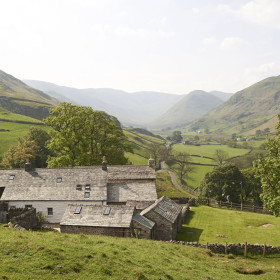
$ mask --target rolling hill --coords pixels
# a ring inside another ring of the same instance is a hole
[[[41,91],[32,88],[25,84],[21,81],[10,75],[0,70],[0,112],[9,112],[27,116],[40,120],[44,118],[48,115],[49,108],[58,103],[57,101],[51,97]]]
[[[205,114],[212,109],[222,104],[223,100],[209,93],[200,90],[196,90],[186,95],[180,100],[171,108],[167,112],[162,115],[155,121],[149,124],[148,127],[152,129],[165,128],[173,128],[185,125],[199,118]]]
[[[211,132],[217,134],[246,133],[249,131],[252,135],[259,127],[265,128],[267,127],[273,130],[271,126],[275,124],[275,116],[280,113],[280,76],[267,78],[249,87],[234,94],[228,101],[209,112],[204,116],[187,127],[191,130],[194,129],[199,129],[205,127],[209,127]]]
[[[33,87],[43,91],[61,101],[70,101],[77,104],[90,106],[96,110],[101,110],[105,111],[109,114],[116,116],[124,125],[140,126],[145,127],[147,123],[161,115],[171,107],[184,96],[180,95],[157,92],[141,92],[129,93],[124,91],[106,88],[101,88],[79,89],[61,86],[46,82],[30,80],[24,80],[24,82]]]

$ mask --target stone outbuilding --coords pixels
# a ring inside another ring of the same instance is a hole
[[[182,226],[183,219],[182,214],[183,207],[177,204],[167,197],[163,196],[141,212],[140,215],[150,220],[155,223],[154,239],[159,240],[174,240],[177,234],[180,230]]]

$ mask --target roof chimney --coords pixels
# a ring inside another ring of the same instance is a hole
[[[107,163],[106,156],[103,156],[102,169],[102,170],[107,171]]]
[[[26,173],[27,172],[31,171],[32,167],[30,162],[29,159],[29,158],[26,159],[25,168]]]
[[[152,156],[152,154],[150,154],[150,159],[148,160],[148,164],[150,168],[154,168],[154,164],[155,162]]]

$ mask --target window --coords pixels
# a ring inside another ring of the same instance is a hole
[[[57,177],[57,183],[61,183],[62,181],[62,177]]]
[[[16,175],[10,175],[9,180],[14,180],[15,176]]]
[[[106,207],[103,214],[105,215],[109,215],[110,214],[110,210],[111,208],[110,207]]]
[[[53,215],[53,208],[47,208],[47,211],[49,216],[52,215]]]
[[[25,208],[32,208],[32,205],[25,205]]]
[[[76,190],[82,190],[82,185],[78,184],[77,186],[76,184]]]
[[[74,214],[80,214],[82,209],[82,206],[77,206],[75,210]]]
[[[90,192],[85,192],[84,197],[85,198],[89,198],[90,196]]]
[[[91,190],[90,184],[86,184],[85,189],[86,190]]]

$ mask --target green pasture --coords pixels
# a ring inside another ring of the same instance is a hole
[[[246,241],[250,244],[256,244],[254,243],[262,244],[265,242],[270,245],[280,246],[280,218],[268,215],[246,212],[208,207],[206,206],[200,206],[198,207],[192,207],[189,216],[188,216],[181,232],[177,235],[177,240],[192,241],[196,241],[200,243],[217,243],[215,242],[224,243],[226,242],[231,243],[243,243]],[[271,225],[266,227],[261,227],[264,225]],[[217,235],[224,236],[226,237],[217,237]]]
[[[41,123],[41,121],[30,117],[18,114],[12,113],[8,111],[2,110],[4,111],[0,111],[0,119],[15,121],[23,121],[28,122]]]
[[[133,153],[126,152],[125,155],[133,165],[147,165],[148,163],[148,158],[143,157],[137,154],[133,154]]]
[[[187,197],[192,196],[180,191],[173,186],[169,173],[165,171],[161,171],[163,172],[157,172],[156,175],[156,188],[158,197],[166,196],[169,197]]]
[[[176,144],[172,146],[172,152],[184,152],[188,153],[192,155],[192,154],[209,157],[214,157],[214,154],[217,149],[221,149],[225,151],[229,154],[229,158],[231,157],[244,155],[250,151],[249,149],[230,148],[226,145],[203,145],[199,146],[189,145],[180,144]]]
[[[252,279],[265,280],[278,279],[280,271],[278,264],[280,260],[279,256],[273,256],[268,258],[256,257],[245,259],[241,257],[227,257],[213,254],[206,250],[167,242],[128,238],[117,238],[101,236],[94,236],[79,234],[64,234],[52,232],[38,232],[28,231],[24,232],[0,226],[0,240],[2,240],[0,248],[0,264],[1,278],[10,280],[27,279],[43,280],[56,279],[104,279],[143,280],[147,279],[178,280],[189,279],[193,280],[204,279]],[[257,276],[240,274],[241,269],[261,270],[265,273]]]

